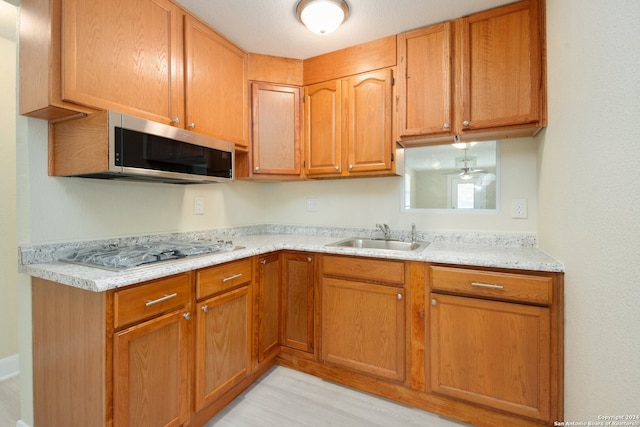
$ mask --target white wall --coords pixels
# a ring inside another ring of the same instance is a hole
[[[1,361],[18,354],[17,316],[17,285],[18,275],[17,270],[16,231],[15,227],[16,221],[16,109],[15,101],[16,85],[16,70],[14,58],[16,57],[16,24],[17,12],[16,7],[0,1],[0,58],[4,58],[0,63],[0,160],[0,196],[2,200],[0,204],[0,279],[0,351],[0,378],[11,374],[9,367]]]
[[[41,120],[29,119],[28,165],[30,186],[28,208],[31,213],[29,240],[33,243],[58,242],[171,232],[202,230],[239,225],[262,223],[264,207],[263,197],[257,186],[246,182],[235,182],[228,184],[191,185],[187,186],[157,183],[146,183],[58,177],[47,177],[47,123]],[[193,209],[195,196],[205,197],[205,215],[193,215]]]
[[[563,0],[547,2],[549,124],[541,139],[539,154],[539,237],[542,247],[565,263],[566,330],[565,335],[565,419],[575,421],[597,421],[599,415],[640,414],[640,51],[640,3],[633,0],[593,1]]]
[[[397,177],[326,180],[270,184],[262,184],[269,208],[266,217],[268,223],[278,223],[333,226],[375,227],[375,223],[388,223],[392,229],[409,229],[412,222],[422,231],[480,231],[495,232],[536,233],[537,211],[537,143],[532,137],[504,141],[500,145],[501,179],[501,208],[498,213],[466,213],[461,211],[445,213],[401,213],[402,177]],[[511,219],[511,198],[524,198],[528,200],[528,219]],[[306,207],[306,198],[318,198],[319,210],[315,212],[307,212]]]

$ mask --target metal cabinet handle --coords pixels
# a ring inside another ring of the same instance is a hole
[[[240,273],[237,273],[239,274],[236,274],[226,277],[222,279],[222,282],[226,282],[240,277],[244,274]]]
[[[308,257],[307,260],[308,262],[312,262],[313,258],[312,260],[312,257]]]
[[[148,307],[155,304],[168,300],[177,296],[177,293],[172,293],[174,294],[166,294],[162,297],[155,300],[147,300],[145,304]]]
[[[177,117],[171,120],[172,125],[173,124],[176,125],[180,123],[180,119]]]
[[[349,166],[349,170],[353,170],[353,166],[351,163]]]
[[[336,165],[335,168],[336,171],[339,171],[339,166]]]
[[[464,127],[468,127],[470,123],[468,122],[470,121],[464,120],[466,121],[462,121],[464,122],[462,123]]]
[[[186,320],[190,320],[191,316],[192,315],[188,312],[183,314],[183,318]]]
[[[208,305],[203,305],[201,308],[202,312],[206,312],[204,313],[208,312],[209,308],[208,309]]]
[[[266,265],[267,261],[266,259],[262,259],[260,262],[262,263],[260,264]]]
[[[194,129],[196,126],[194,122],[191,122],[188,126],[189,129]]]
[[[449,129],[450,128],[450,124],[449,122],[445,122],[443,126],[445,129]]]
[[[476,282],[472,282],[470,286],[486,288],[498,289],[502,289],[505,287],[501,285],[492,284],[488,284]]]
[[[438,305],[437,304],[437,300],[436,299],[432,299],[431,301],[431,305],[434,306]]]
[[[260,168],[257,166],[255,168],[255,172],[258,172]]]
[[[400,293],[398,293],[397,296],[397,300],[401,300],[403,299],[403,295]]]

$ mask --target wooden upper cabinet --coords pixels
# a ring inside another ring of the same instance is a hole
[[[527,0],[457,19],[453,21],[403,33],[398,36],[399,83],[398,88],[398,135],[401,140],[451,141],[452,135],[458,135],[462,140],[533,136],[546,124],[546,88],[545,79],[543,2],[539,0]]]
[[[342,160],[341,154],[342,138],[342,114],[341,109],[342,89],[341,80],[334,80],[325,83],[321,83],[305,87],[304,116],[305,164],[305,171],[308,176],[323,175],[331,175],[340,176]]]
[[[404,33],[398,36],[398,117],[399,137],[434,135],[452,135],[452,122],[453,118],[452,103],[453,96],[452,77],[452,23],[443,23]]]
[[[461,133],[472,132],[476,130],[512,126],[532,125],[534,127],[544,125],[542,106],[543,100],[541,42],[541,27],[537,0],[529,0],[494,9],[460,19],[455,23],[460,52],[459,78],[461,103]]]
[[[370,174],[389,173],[392,169],[393,143],[392,115],[393,95],[393,69],[384,69],[305,87],[304,117],[305,127],[305,170],[308,176],[356,176],[360,174]]]
[[[102,110],[114,110],[220,138],[242,147],[248,147],[248,107],[247,54],[169,0],[112,1],[100,0],[85,2],[78,0],[24,0],[21,18],[21,65],[20,114],[50,120],[56,120]]]
[[[266,83],[252,82],[252,149],[252,164],[251,171],[253,176],[265,175],[269,176],[278,175],[290,176],[294,178],[299,177],[301,173],[301,148],[300,144],[301,124],[301,91],[300,87],[278,85]]]
[[[166,123],[183,116],[182,43],[182,10],[168,0],[146,0],[137,2],[96,0],[89,2],[77,0],[27,0],[22,3],[20,71],[21,76],[20,113],[33,117],[55,120],[97,110],[112,109]]]
[[[358,75],[343,80],[343,93],[345,97],[343,127],[344,136],[342,140],[346,143],[347,153],[344,157],[348,160],[347,171],[351,173],[391,170],[392,144],[392,81],[393,77],[391,68]]]
[[[185,60],[186,128],[231,142],[243,147],[248,147],[248,108],[247,53],[237,47],[220,35],[190,15],[185,16]]]

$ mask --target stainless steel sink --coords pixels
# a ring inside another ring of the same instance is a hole
[[[334,243],[328,244],[325,246],[334,247],[344,247],[368,249],[373,249],[397,251],[408,251],[419,252],[426,248],[430,244],[427,242],[408,242],[396,240],[375,239],[365,238],[349,238]]]

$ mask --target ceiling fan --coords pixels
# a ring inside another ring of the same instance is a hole
[[[469,147],[465,147],[463,150],[464,152],[464,156],[461,160],[463,167],[453,172],[444,173],[443,175],[459,175],[459,178],[465,180],[470,180],[476,175],[486,174],[489,173],[487,170],[481,169],[474,169],[469,166],[469,163],[474,159],[468,157],[467,154]]]

